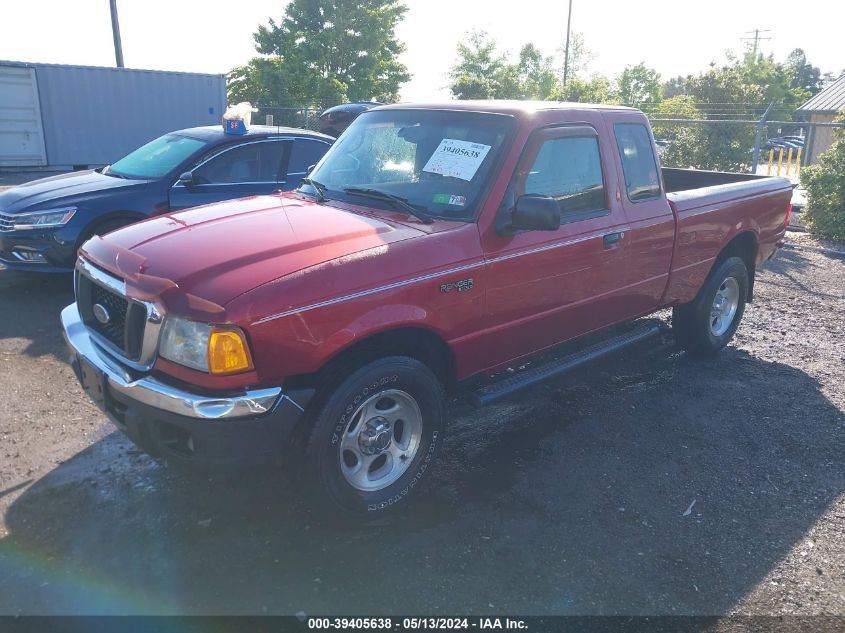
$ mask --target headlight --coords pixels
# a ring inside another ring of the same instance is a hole
[[[218,375],[238,373],[252,369],[253,365],[244,334],[240,329],[232,327],[220,327],[173,317],[166,317],[162,330],[159,353],[164,358],[197,370]]]
[[[42,211],[21,214],[13,216],[14,226],[16,230],[30,229],[61,226],[67,223],[73,216],[78,208],[74,207],[66,207],[68,208],[46,210]]]

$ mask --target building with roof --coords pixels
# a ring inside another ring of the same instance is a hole
[[[832,123],[837,113],[845,109],[845,73],[797,109],[797,113],[803,118],[807,118],[811,123]],[[808,139],[805,164],[812,164],[817,162],[818,156],[829,148],[833,141],[834,128],[816,126],[811,128],[810,138]]]

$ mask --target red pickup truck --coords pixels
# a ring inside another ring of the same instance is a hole
[[[61,313],[77,376],[87,392],[138,446],[153,455],[186,462],[253,461],[279,457],[296,464],[312,500],[343,514],[373,516],[404,503],[428,472],[446,429],[446,391],[469,386],[481,404],[660,333],[660,327],[640,317],[672,306],[674,338],[692,354],[714,354],[730,341],[752,296],[756,268],[775,253],[788,221],[792,185],[786,179],[660,168],[647,118],[635,109],[593,105],[488,101],[378,107],[360,116],[313,169],[298,191],[218,203],[150,219],[85,243],[75,271],[76,301]],[[522,372],[501,370],[529,364]]]

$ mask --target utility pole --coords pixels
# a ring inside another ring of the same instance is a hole
[[[761,37],[760,34],[763,33],[770,33],[771,31],[767,29],[762,30],[760,29],[756,29],[752,31],[745,32],[745,35],[749,35],[753,33],[754,35],[753,37],[749,37],[741,38],[741,41],[745,42],[748,41],[753,41],[753,56],[756,61],[758,49],[758,45],[760,41],[764,41],[771,40],[771,37]]]
[[[124,67],[120,30],[117,11],[116,0],[109,0],[110,3],[111,19],[115,54],[116,65],[119,69]]]
[[[572,0],[569,0],[567,24],[567,31],[565,49],[565,54],[563,78],[563,86],[565,87],[567,82],[568,74],[569,53],[570,43],[571,22]]]

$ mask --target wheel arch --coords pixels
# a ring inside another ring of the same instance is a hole
[[[743,260],[748,271],[748,291],[747,302],[752,302],[756,267],[757,256],[759,249],[759,243],[757,234],[752,230],[744,230],[733,236],[721,250],[716,259],[711,270],[711,274],[724,261],[731,257],[738,257]]]
[[[443,337],[431,329],[417,325],[404,325],[369,334],[337,350],[326,361],[319,370],[311,374],[290,377],[285,382],[286,386],[294,389],[313,388],[335,380],[335,376],[342,375],[350,367],[356,367],[387,356],[407,356],[415,359],[426,365],[441,381],[447,389],[455,384],[455,360],[451,349]]]

